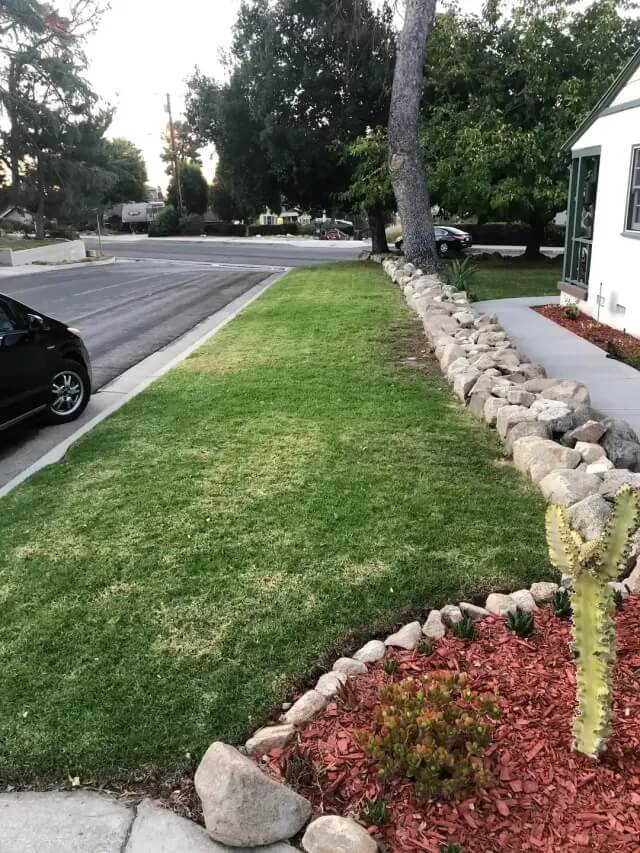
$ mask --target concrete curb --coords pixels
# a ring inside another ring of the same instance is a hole
[[[288,270],[273,275],[253,287],[163,349],[154,353],[125,372],[99,392],[94,399],[101,404],[101,409],[88,421],[80,424],[75,431],[0,488],[0,498],[4,497],[40,470],[63,459],[68,449],[80,438],[132,399],[137,396],[156,380],[168,372],[211,338],[268,289],[287,274]]]
[[[81,268],[88,269],[99,266],[112,265],[116,263],[116,256],[101,260],[52,265],[27,265],[15,267],[0,267],[0,283],[4,277],[12,277],[20,275],[42,274],[52,272],[57,272]]]

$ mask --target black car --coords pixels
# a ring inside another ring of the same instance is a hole
[[[74,420],[84,411],[90,399],[92,378],[90,358],[78,331],[60,322],[34,311],[13,299],[0,294],[0,431],[34,415],[43,416],[49,423],[60,424]]]
[[[455,254],[460,254],[466,249],[471,248],[473,244],[471,234],[454,227],[446,226],[435,226],[434,230],[435,234],[436,244],[439,255],[443,257]],[[402,252],[403,246],[403,238],[401,235],[396,241],[395,245],[398,250]]]

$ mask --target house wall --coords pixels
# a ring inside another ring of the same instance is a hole
[[[574,151],[601,145],[599,181],[596,203],[595,222],[588,294],[588,302],[580,302],[581,307],[589,316],[598,317],[602,322],[640,337],[640,233],[631,235],[624,233],[627,210],[632,151],[632,145],[640,145],[640,105],[600,117],[575,144]],[[627,103],[631,96],[628,91],[635,94],[637,82],[632,79],[623,92],[627,93],[620,103]],[[563,302],[576,301],[574,297],[563,294]],[[599,306],[600,285],[602,285],[602,300]]]

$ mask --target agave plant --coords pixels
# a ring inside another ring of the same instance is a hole
[[[571,574],[574,579],[574,588],[571,595],[574,649],[576,655],[578,708],[573,727],[574,748],[595,759],[604,749],[611,730],[612,710],[611,674],[615,657],[614,597],[609,582],[616,579],[629,554],[632,534],[638,527],[640,515],[640,492],[624,485],[616,496],[614,509],[601,539],[587,542],[570,526],[566,509],[556,506],[548,507],[546,519],[546,531],[551,562],[560,571]]]
[[[477,265],[468,257],[464,259],[456,259],[443,266],[443,274],[447,284],[456,289],[463,291],[471,298],[471,286],[477,273]]]

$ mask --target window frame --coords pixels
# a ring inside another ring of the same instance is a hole
[[[632,145],[630,171],[626,199],[626,203],[624,229],[624,234],[636,238],[640,238],[640,143]],[[638,218],[636,224],[633,223],[634,210],[638,208]],[[634,176],[637,171],[638,175],[638,183],[634,183]],[[638,203],[634,202],[637,195]]]
[[[8,321],[14,325],[11,329],[4,329],[0,328],[0,335],[14,334],[17,332],[21,331],[18,319],[12,310],[11,306],[4,299],[0,299],[0,308]]]

